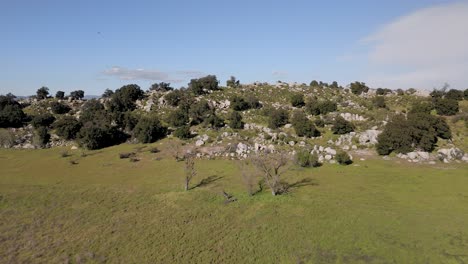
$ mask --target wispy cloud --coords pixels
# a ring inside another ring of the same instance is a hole
[[[287,78],[288,76],[288,72],[284,71],[273,71],[272,74],[273,77],[278,78]]]
[[[204,74],[200,71],[184,71],[166,72],[157,70],[139,69],[128,69],[123,67],[117,66],[112,67],[112,68],[104,70],[103,73],[104,75],[113,76],[118,78],[122,80],[143,80],[158,81],[178,83],[182,82],[190,78],[194,78],[202,76]]]
[[[467,85],[468,78],[468,1],[442,5],[423,9],[398,19],[382,27],[375,33],[363,39],[362,42],[370,47],[367,57],[370,71],[368,81],[374,85],[392,87],[405,87],[432,88],[446,82],[460,86]]]

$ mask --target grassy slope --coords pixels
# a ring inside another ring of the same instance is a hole
[[[37,150],[0,150],[0,262],[58,263],[68,260],[72,262],[151,263],[279,263],[437,263],[468,263],[468,167],[462,164],[425,166],[380,160],[369,160],[346,167],[327,165],[317,169],[292,169],[286,178],[289,183],[300,182],[288,195],[273,197],[266,191],[253,197],[245,196],[234,162],[227,161],[198,161],[199,173],[194,183],[211,176],[212,182],[187,192],[182,191],[183,164],[164,156],[164,148],[170,147],[167,140],[163,145],[156,144],[163,152],[158,154],[140,153],[141,161],[136,163],[118,159],[117,153],[132,150],[137,146],[127,144],[90,153],[82,158],[76,152],[74,157],[61,158],[59,149]],[[219,193],[223,189],[237,197],[237,202],[225,205]],[[70,165],[68,160],[78,158],[79,165]],[[164,158],[156,162],[156,156]]]

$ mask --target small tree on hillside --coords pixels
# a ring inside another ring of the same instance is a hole
[[[363,93],[367,93],[369,89],[364,82],[359,82],[357,81],[350,84],[351,93],[352,92],[354,94],[359,95]]]
[[[354,131],[354,126],[351,122],[347,121],[342,117],[341,116],[337,116],[335,119],[335,120],[331,129],[334,134],[338,134],[340,135],[349,133],[353,131]]]
[[[438,99],[434,100],[434,106],[437,112],[437,114],[442,115],[449,116],[457,114],[459,111],[459,105],[457,100],[447,99]]]
[[[163,126],[158,118],[154,117],[142,117],[134,129],[134,134],[135,138],[137,138],[139,142],[144,143],[151,143],[166,136],[167,128]]]
[[[303,94],[293,94],[291,97],[291,105],[294,107],[303,107],[305,105],[304,98]]]
[[[270,128],[275,129],[284,125],[287,124],[289,118],[288,115],[288,111],[284,109],[271,109],[271,111],[269,111],[269,115],[268,126]]]
[[[242,129],[244,124],[242,121],[242,115],[237,111],[232,111],[229,117],[229,126],[233,129]]]
[[[84,98],[84,94],[85,94],[83,90],[75,90],[77,91],[73,91],[70,93],[70,97],[75,100],[80,100]]]
[[[57,91],[55,97],[55,98],[60,99],[64,99],[65,95],[65,92],[61,91]]]
[[[226,86],[229,87],[235,88],[240,86],[240,84],[239,80],[236,80],[236,78],[237,77],[231,76],[229,80],[226,81]]]
[[[265,184],[269,187],[271,192],[273,196],[284,193],[287,189],[287,185],[281,182],[281,177],[288,169],[289,160],[286,154],[282,152],[272,153],[267,151],[263,151],[258,153],[251,158],[254,165],[260,172],[262,174]]]
[[[38,100],[42,100],[47,98],[49,94],[49,88],[47,87],[43,87],[39,88],[36,92],[36,96]]]
[[[195,155],[192,153],[186,153],[184,157],[184,167],[185,171],[184,186],[184,190],[187,191],[189,190],[189,186],[191,181],[197,174],[195,166]]]

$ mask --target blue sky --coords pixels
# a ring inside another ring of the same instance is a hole
[[[424,0],[414,1],[235,1],[66,1],[2,0],[0,6],[0,94],[11,92],[18,95],[32,95],[40,86],[48,86],[52,92],[63,90],[67,92],[78,89],[85,90],[87,94],[99,95],[107,88],[115,89],[125,84],[136,83],[146,90],[152,82],[169,81],[176,87],[185,86],[190,79],[213,73],[224,83],[233,74],[243,83],[258,81],[309,82],[314,79],[330,82],[335,80],[344,85],[356,80],[364,81],[374,87],[407,88],[411,87],[431,89],[447,82],[457,89],[468,88],[468,79],[463,72],[468,72],[467,32],[468,2]]]

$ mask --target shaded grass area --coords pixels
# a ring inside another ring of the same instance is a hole
[[[127,144],[85,154],[71,152],[71,157],[60,157],[61,149],[38,150],[0,150],[0,263],[268,263],[468,263],[468,166],[459,164],[426,166],[379,160],[358,161],[352,166],[327,165],[313,169],[293,168],[284,179],[292,185],[287,195],[274,197],[266,190],[252,197],[247,195],[234,162],[222,160],[197,161],[198,174],[189,192],[183,192],[183,164],[164,155],[171,142],[163,140],[163,144],[155,144],[162,152],[155,154],[149,152],[150,147],[136,151],[140,161],[135,163],[119,159],[119,153],[135,151],[139,146]],[[237,202],[224,204],[223,190],[236,196]],[[76,159],[78,164],[70,165],[69,159]]]

